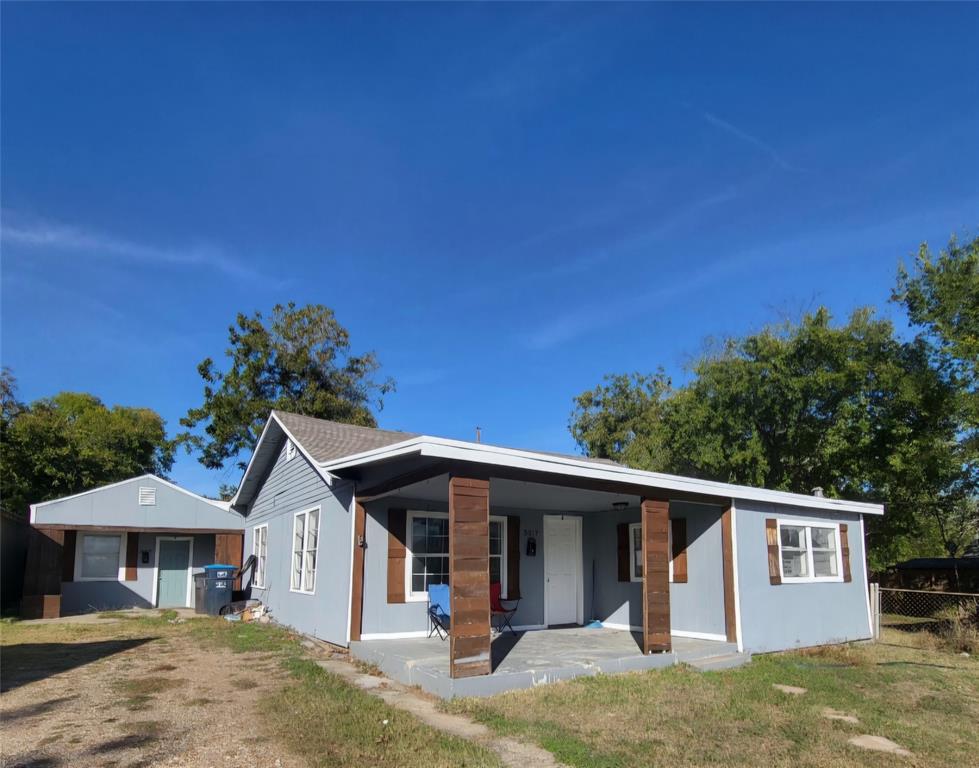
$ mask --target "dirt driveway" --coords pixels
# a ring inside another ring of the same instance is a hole
[[[269,739],[257,708],[261,696],[284,686],[286,675],[271,653],[237,653],[200,644],[191,633],[174,631],[165,619],[155,623],[118,618],[104,620],[105,627],[52,626],[18,640],[16,624],[0,629],[6,635],[0,658],[0,763],[6,768],[52,768],[56,766],[115,766],[133,768],[140,766],[242,766],[289,768],[305,764]]]

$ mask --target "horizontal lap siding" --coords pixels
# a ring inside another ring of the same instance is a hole
[[[284,443],[277,459],[258,492],[246,518],[245,557],[253,553],[253,530],[256,525],[268,524],[266,587],[252,589],[252,596],[262,600],[269,605],[276,620],[297,630],[339,645],[346,645],[350,602],[351,530],[351,483],[338,483],[332,489],[299,451],[287,461]],[[320,506],[320,521],[315,592],[311,595],[291,591],[293,524],[295,513]]]

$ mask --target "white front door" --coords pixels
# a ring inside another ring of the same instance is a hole
[[[544,520],[545,611],[545,623],[549,625],[581,623],[580,599],[582,582],[581,517],[545,515]]]

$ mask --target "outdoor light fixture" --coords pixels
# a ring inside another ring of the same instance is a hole
[[[613,509],[618,511],[625,510],[628,506],[628,502],[624,501],[617,501],[612,503]]]

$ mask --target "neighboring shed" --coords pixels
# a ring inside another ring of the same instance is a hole
[[[65,614],[131,607],[194,607],[193,574],[209,563],[220,562],[238,566],[242,564],[243,519],[227,503],[201,497],[157,476],[145,475],[81,493],[31,506],[31,532],[26,563],[22,612],[25,617],[47,618]]]
[[[951,592],[979,592],[979,554],[957,558],[945,557],[917,558],[902,562],[889,569],[881,575],[880,582],[883,587],[892,588]]]

